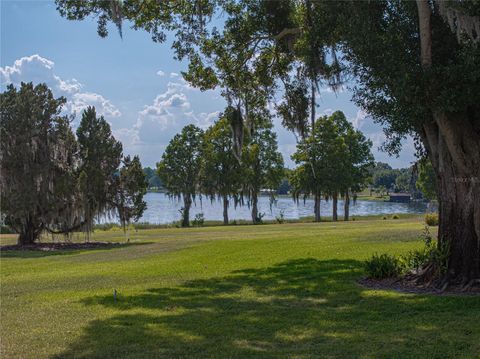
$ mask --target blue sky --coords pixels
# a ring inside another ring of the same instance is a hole
[[[2,90],[8,82],[18,85],[21,81],[46,82],[57,96],[65,96],[68,101],[65,111],[75,113],[78,119],[85,106],[92,105],[111,123],[114,134],[124,145],[124,153],[139,154],[144,166],[154,166],[160,159],[164,149],[171,137],[187,124],[192,123],[204,128],[214,122],[226,104],[217,91],[202,92],[189,86],[181,77],[180,72],[186,68],[186,64],[174,60],[169,41],[163,44],[154,43],[148,34],[142,31],[134,31],[125,26],[122,40],[114,27],[110,29],[110,35],[104,40],[97,35],[96,23],[92,18],[81,22],[68,21],[60,17],[52,1],[9,1],[1,0],[0,71]],[[380,127],[350,101],[351,93],[346,90],[336,95],[324,88],[320,94],[318,114],[342,110],[353,124],[375,143],[373,150],[376,160],[390,163],[394,167],[408,167],[414,159],[414,147],[410,139],[405,142],[404,149],[397,159],[377,150],[384,138]],[[295,148],[295,137],[280,126],[279,120],[275,119],[275,128],[278,135],[280,149],[288,166],[294,166],[289,157]]]

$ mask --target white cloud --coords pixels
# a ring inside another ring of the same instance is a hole
[[[197,119],[196,120],[196,125],[201,128],[205,129],[212,125],[218,119],[221,112],[222,111],[213,111],[215,112],[208,113],[204,112],[200,113],[196,117],[192,112],[192,116]]]
[[[134,129],[138,145],[147,145],[159,144],[166,145],[175,134],[181,131],[184,126],[192,123],[204,129],[211,125],[219,116],[220,111],[195,113],[191,108],[191,104],[187,96],[184,91],[190,88],[182,83],[175,83],[169,82],[165,92],[156,96],[152,103],[144,107],[138,114],[137,120]]]
[[[362,128],[366,123],[367,120],[370,120],[370,122],[374,122],[372,120],[368,118],[368,113],[361,109],[359,109],[356,114],[355,119],[354,117],[351,121],[354,127],[358,130],[362,130]]]
[[[170,74],[170,78],[175,78],[179,77],[179,74],[174,72],[171,72]]]
[[[165,72],[161,70],[158,70],[156,74],[161,77],[165,76]]]
[[[96,93],[82,92],[73,94],[68,105],[68,102],[66,106],[70,105],[71,113],[81,114],[81,112],[89,106],[94,106],[96,109],[98,114],[102,115],[107,118],[117,117],[122,116],[120,112],[109,100],[105,99],[102,95]]]
[[[81,111],[88,106],[95,106],[98,114],[105,116],[107,119],[121,116],[120,111],[107,99],[98,93],[82,91],[84,86],[75,78],[69,79],[63,79],[59,76],[55,74],[54,68],[55,64],[52,60],[45,58],[35,53],[34,55],[23,57],[15,61],[13,66],[6,66],[0,69],[0,76],[2,87],[8,84],[19,86],[21,82],[46,83],[53,92],[55,96],[63,96],[67,98],[67,103],[63,111],[80,115]]]

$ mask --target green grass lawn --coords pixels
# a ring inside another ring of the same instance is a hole
[[[303,223],[276,225],[215,227],[182,229],[159,229],[138,231],[129,245],[112,249],[59,252],[3,252],[1,261],[1,358],[321,358],[339,357],[344,358],[480,358],[480,297],[466,297],[418,295],[362,288],[356,282],[363,274],[362,261],[375,252],[402,253],[422,245],[418,238],[424,223],[417,217],[394,220],[360,220],[344,223]],[[117,231],[95,233],[94,240],[123,241],[123,234]],[[119,292],[116,303],[113,297],[114,288]]]

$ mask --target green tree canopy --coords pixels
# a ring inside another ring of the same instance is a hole
[[[425,198],[429,200],[433,200],[438,198],[437,190],[436,175],[434,171],[431,163],[428,158],[422,158],[418,163],[418,177],[416,182],[416,186],[422,193]]]
[[[148,188],[153,188],[157,189],[163,186],[160,179],[156,171],[150,167],[145,167],[143,170],[145,174],[148,184]]]
[[[324,116],[317,119],[313,130],[310,135],[298,143],[297,150],[291,157],[298,166],[291,176],[290,181],[294,189],[293,194],[295,199],[298,199],[300,195],[313,195],[315,203],[314,209],[315,221],[320,221],[320,203],[322,194],[328,195],[338,188],[335,184],[339,179],[346,167],[347,148],[344,137],[340,136],[338,125],[332,117]]]
[[[132,220],[135,222],[139,220],[143,214],[147,206],[143,198],[146,192],[148,184],[138,156],[134,156],[133,159],[129,156],[125,156],[122,161],[122,166],[119,171],[117,179],[118,183],[118,189],[116,193],[115,203],[119,218],[125,232],[125,230]]]
[[[337,219],[337,196],[343,194],[345,198],[345,219],[348,220],[348,205],[350,192],[356,192],[362,189],[369,177],[369,169],[372,165],[373,159],[371,152],[371,142],[364,137],[362,133],[354,129],[341,111],[336,111],[330,116],[324,116],[317,119],[312,134],[300,142],[292,158],[299,166],[292,175],[291,181],[294,185],[294,196],[298,201],[299,195],[313,195],[315,202],[315,220],[320,221],[320,206],[321,196],[333,198],[333,220]]]
[[[22,83],[18,90],[12,84],[0,95],[1,103],[1,115],[0,130],[2,135],[0,164],[1,210],[5,217],[5,222],[19,233],[19,244],[33,244],[43,232],[70,234],[75,230],[84,230],[89,233],[95,218],[113,213],[118,207],[116,201],[119,195],[126,200],[122,204],[131,211],[128,219],[138,217],[145,207],[142,190],[134,190],[131,182],[139,183],[134,175],[137,171],[130,167],[141,168],[139,159],[125,159],[125,165],[118,175],[122,146],[112,135],[108,124],[102,117],[96,118],[95,109],[91,107],[83,112],[76,138],[70,126],[70,119],[60,114],[65,98],[55,99],[45,84],[36,85]]]
[[[99,216],[109,212],[113,213],[116,209],[115,204],[115,197],[117,189],[117,173],[122,157],[122,144],[114,138],[111,132],[110,126],[103,116],[97,117],[96,112],[94,107],[88,107],[83,113],[77,133],[81,162],[78,170],[80,174],[79,179],[81,190],[83,204],[85,211],[87,231],[91,231],[95,219]]]
[[[282,154],[278,151],[277,136],[272,130],[272,125],[270,121],[262,120],[257,123],[263,123],[263,126],[255,129],[245,145],[242,157],[242,181],[243,193],[247,198],[251,208],[252,220],[254,224],[262,221],[258,211],[258,195],[261,189],[265,189],[270,191],[272,195],[279,186],[284,174],[284,164]]]
[[[201,166],[202,155],[203,131],[194,125],[187,125],[182,129],[181,133],[175,135],[166,148],[161,160],[157,165],[157,172],[165,187],[170,195],[178,198],[183,197],[184,205],[182,212],[182,226],[189,227],[189,215],[191,206],[196,197],[199,193],[199,174]]]
[[[202,191],[212,200],[218,197],[223,201],[223,210],[224,224],[228,224],[228,213],[229,199],[233,197],[235,204],[238,202],[242,177],[240,164],[233,152],[232,131],[231,127],[228,121],[225,117],[221,117],[218,121],[205,132],[202,151],[202,164],[200,174]]]
[[[83,220],[81,212],[77,207],[78,203],[76,195],[76,175],[74,165],[76,160],[77,144],[69,125],[69,119],[61,114],[61,110],[66,101],[61,97],[56,100],[47,85],[41,84],[34,86],[30,83],[22,83],[18,90],[12,85],[7,86],[6,91],[0,94],[1,114],[0,118],[1,146],[0,176],[1,192],[1,211],[5,216],[5,223],[19,233],[19,244],[33,244],[43,230],[56,231],[79,225]]]

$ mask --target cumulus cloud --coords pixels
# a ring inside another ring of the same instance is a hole
[[[364,110],[360,109],[359,109],[356,114],[355,119],[354,117],[351,121],[354,127],[358,130],[362,130],[362,129],[366,124],[368,115]]]
[[[145,106],[138,114],[137,121],[133,128],[134,132],[129,135],[135,138],[137,145],[158,144],[162,144],[166,145],[175,134],[181,131],[184,126],[192,123],[204,129],[211,125],[219,116],[220,111],[195,113],[191,108],[191,104],[188,98],[184,92],[188,87],[181,83],[174,83],[170,82],[167,86],[167,90],[163,93],[157,95],[151,104]]]
[[[84,92],[74,93],[71,98],[70,105],[71,112],[74,113],[79,114],[85,109],[89,106],[94,106],[99,114],[103,115],[107,118],[115,117],[119,117],[121,113],[110,101],[106,99],[101,95],[96,93]]]
[[[170,74],[170,78],[175,78],[179,77],[179,74],[174,72],[171,72]]]
[[[108,99],[97,93],[83,91],[84,87],[79,81],[74,78],[70,79],[63,79],[59,76],[55,74],[54,62],[35,53],[34,55],[23,57],[15,61],[13,66],[0,67],[0,76],[2,87],[8,84],[19,86],[21,82],[46,83],[53,92],[55,96],[63,96],[67,98],[67,104],[63,110],[78,115],[88,106],[96,106],[97,113],[109,118],[119,117],[121,113]]]
[[[165,72],[161,70],[158,70],[156,74],[161,77],[165,76]]]

